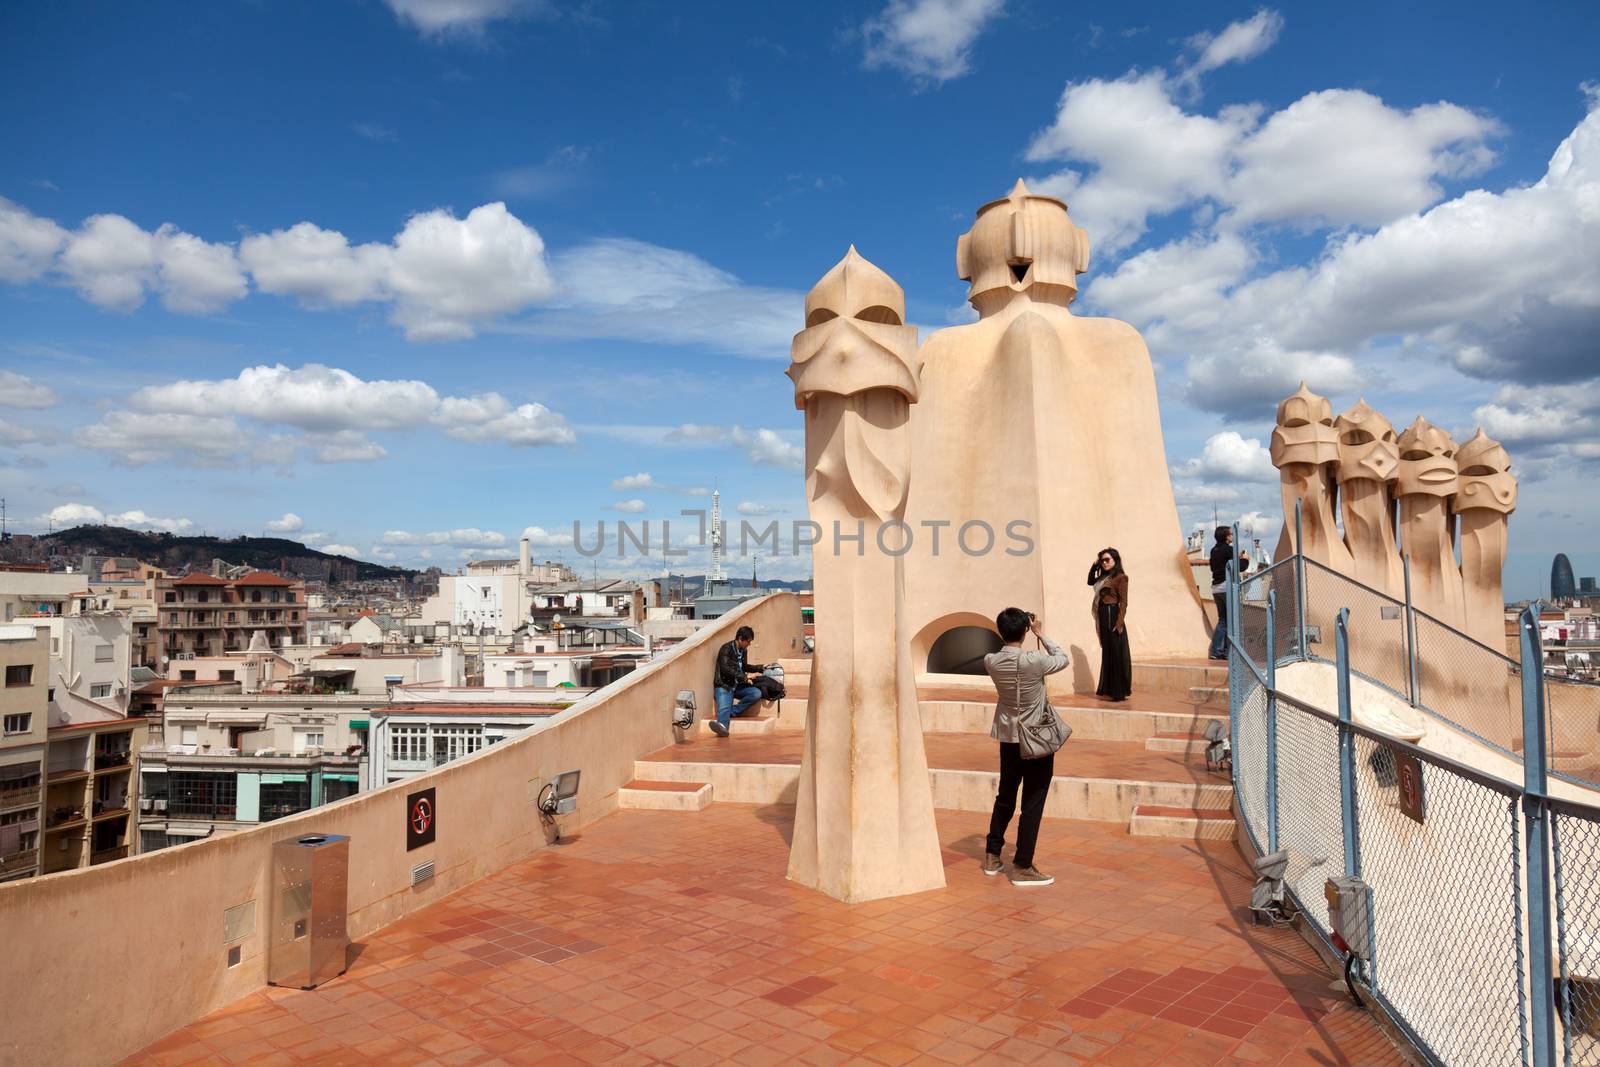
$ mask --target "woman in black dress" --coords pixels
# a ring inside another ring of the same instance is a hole
[[[1094,588],[1092,605],[1101,651],[1101,668],[1097,695],[1112,701],[1124,701],[1131,693],[1131,658],[1125,626],[1128,597],[1128,577],[1121,564],[1120,555],[1116,549],[1108,547],[1100,552],[1089,573],[1088,582]]]

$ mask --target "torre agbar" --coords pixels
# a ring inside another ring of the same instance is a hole
[[[1210,662],[1210,574],[1189,559],[1173,497],[1150,353],[1128,323],[1072,314],[1090,245],[1063,202],[1017,184],[955,240],[955,266],[978,320],[918,337],[890,268],[843,240],[796,312],[787,374],[805,431],[805,504],[821,533],[811,589],[742,600],[677,643],[644,650],[638,668],[495,745],[297,815],[78,871],[0,884],[0,1064],[774,1063],[1435,1064],[1600,1064],[1600,700],[1539,670],[1537,611],[1508,630],[1500,582],[1518,490],[1508,453],[1480,432],[1462,445],[1420,416],[1401,432],[1364,399],[1340,415],[1306,383],[1279,406],[1271,448],[1286,517],[1273,562],[1229,579],[1228,664]],[[1047,679],[1049,704],[1072,732],[1031,792],[1041,824],[1035,862],[1010,866],[1018,823],[992,821],[1000,780],[987,654],[1001,647],[995,615],[1011,605],[1033,613],[1070,665]],[[1105,546],[1121,551],[1133,695],[1118,703],[1095,696],[1101,654],[1087,576]],[[719,661],[781,677],[783,691],[723,725],[716,720]],[[37,813],[55,774],[0,789],[0,832],[23,800]],[[484,708],[489,691],[462,686],[424,695],[432,712]],[[985,855],[996,834],[1007,841],[998,866]]]

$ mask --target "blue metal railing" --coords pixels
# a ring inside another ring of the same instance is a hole
[[[1229,567],[1230,719],[1234,782],[1246,836],[1259,852],[1287,849],[1291,856],[1290,892],[1314,932],[1331,944],[1309,877],[1341,850],[1343,872],[1374,885],[1374,948],[1367,972],[1371,995],[1429,1062],[1446,1065],[1511,1063],[1600,1067],[1600,977],[1595,975],[1600,946],[1600,807],[1549,797],[1546,699],[1536,604],[1521,614],[1521,662],[1508,660],[1520,676],[1522,782],[1514,782],[1370,728],[1353,717],[1352,679],[1379,685],[1438,720],[1451,721],[1417,701],[1419,675],[1414,608],[1405,601],[1406,695],[1351,667],[1351,612],[1340,608],[1334,620],[1336,709],[1317,708],[1278,689],[1278,668],[1287,662],[1316,661],[1307,594],[1307,562],[1297,554],[1245,580]],[[1258,647],[1243,618],[1246,586],[1266,586],[1264,639]],[[1293,570],[1293,619],[1284,618],[1272,577]],[[1326,782],[1337,763],[1338,810],[1318,800],[1318,783]],[[1402,764],[1411,789],[1414,812],[1398,800]],[[1292,622],[1293,649],[1281,650],[1277,627]],[[1444,664],[1426,663],[1436,680]],[[1387,960],[1380,980],[1376,958]]]

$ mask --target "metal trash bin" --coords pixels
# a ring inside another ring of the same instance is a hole
[[[311,989],[345,972],[349,942],[347,929],[348,837],[344,835],[304,834],[273,845],[272,914],[268,947],[268,983],[274,985]]]

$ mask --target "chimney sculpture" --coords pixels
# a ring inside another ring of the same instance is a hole
[[[909,419],[920,390],[915,328],[904,325],[904,292],[887,274],[860,256],[853,246],[806,297],[806,327],[794,337],[789,375],[795,385],[797,406],[805,411],[807,491],[811,517],[824,531],[813,557],[817,614],[827,622],[817,633],[788,878],[850,903],[938,888],[945,884],[912,667],[902,620],[904,595],[903,513],[911,472]],[[837,534],[862,538],[835,552]]]

